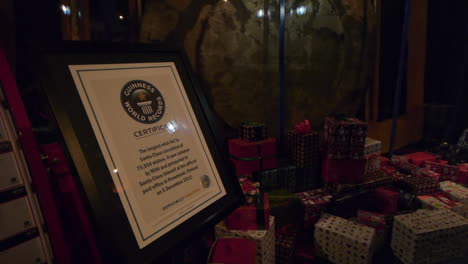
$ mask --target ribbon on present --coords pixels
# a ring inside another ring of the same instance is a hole
[[[306,134],[310,134],[312,131],[311,126],[309,120],[305,120],[301,122],[300,122],[295,125],[294,129],[297,134],[305,135]]]

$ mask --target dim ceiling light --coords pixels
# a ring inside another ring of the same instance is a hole
[[[306,7],[304,6],[299,6],[296,10],[296,14],[299,15],[304,15],[306,12]]]
[[[263,9],[261,9],[257,11],[257,16],[258,18],[262,18],[264,16],[264,12]]]
[[[60,7],[64,15],[69,15],[71,14],[71,10],[69,6],[65,5],[62,4],[61,7]]]

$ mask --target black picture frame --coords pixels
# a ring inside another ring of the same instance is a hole
[[[60,133],[64,151],[77,183],[81,187],[95,233],[99,249],[105,263],[152,263],[162,257],[169,249],[177,247],[218,222],[242,203],[244,199],[239,185],[228,161],[227,153],[224,149],[223,136],[218,132],[214,116],[201,89],[196,80],[187,58],[180,50],[162,45],[82,42],[63,42],[40,49],[36,66],[40,71],[40,82],[49,104],[53,118]],[[136,241],[122,204],[117,193],[111,176],[68,67],[69,65],[139,63],[149,62],[173,62],[176,66],[185,90],[225,188],[227,194],[223,197],[141,250]]]

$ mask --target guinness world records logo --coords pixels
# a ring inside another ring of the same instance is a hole
[[[141,80],[132,80],[124,85],[121,91],[121,103],[126,113],[133,119],[141,123],[150,124],[158,122],[163,116],[165,112],[165,102],[163,97],[159,90],[155,86],[148,82]]]

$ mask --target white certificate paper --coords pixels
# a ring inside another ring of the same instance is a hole
[[[138,244],[141,249],[225,195],[225,190],[190,103],[176,68],[172,62],[158,63],[75,65],[70,65],[69,68],[104,157]]]

